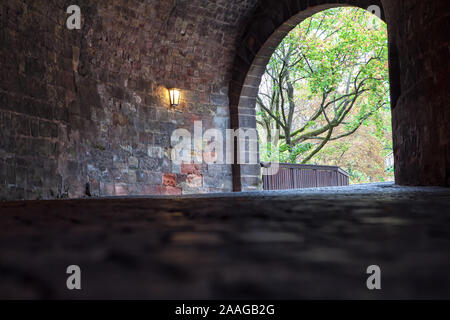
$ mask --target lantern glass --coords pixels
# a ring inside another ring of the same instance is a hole
[[[170,103],[171,107],[175,107],[179,105],[180,95],[180,90],[173,88],[171,89],[169,89]]]

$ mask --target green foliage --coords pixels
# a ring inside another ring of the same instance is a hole
[[[302,143],[292,146],[294,147],[290,147],[287,145],[281,145],[280,148],[280,161],[283,163],[296,163],[296,158],[297,160],[298,156],[303,154],[309,151],[314,147],[313,143],[308,142],[306,143]]]
[[[268,64],[259,93],[257,117],[260,128],[269,131],[280,129],[282,136],[280,142],[280,161],[295,163],[316,163],[324,154],[339,156],[351,151],[353,145],[347,141],[339,145],[336,140],[353,135],[359,131],[361,126],[369,128],[370,133],[381,147],[384,157],[392,151],[388,62],[387,29],[385,23],[364,9],[344,7],[325,10],[305,20],[286,36],[275,51]],[[356,181],[365,181],[369,175],[349,167]],[[262,159],[266,158],[264,145],[261,153]]]

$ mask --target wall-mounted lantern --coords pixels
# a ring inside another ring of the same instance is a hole
[[[173,88],[172,88],[170,89],[169,90],[170,106],[172,107],[176,107],[179,105],[180,97],[180,90]]]

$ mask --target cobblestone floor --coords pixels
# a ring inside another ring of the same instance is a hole
[[[310,298],[450,298],[450,189],[396,187],[391,183],[343,188],[326,188],[313,190],[170,198],[156,198],[106,199],[0,203],[0,298],[143,298],[158,299],[249,298],[253,299]],[[82,291],[73,292],[66,289],[66,267],[75,264],[82,268]],[[366,268],[374,263],[382,269],[382,290],[374,292],[366,288]]]

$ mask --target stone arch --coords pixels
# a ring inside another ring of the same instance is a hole
[[[233,67],[229,91],[230,111],[230,123],[232,129],[243,129],[256,128],[256,98],[259,90],[259,86],[267,64],[274,51],[288,33],[305,19],[321,11],[336,7],[349,6],[360,7],[366,9],[373,4],[381,8],[381,18],[386,21],[383,7],[380,0],[265,0],[257,7],[239,39]],[[258,190],[260,183],[260,165],[233,164],[233,191],[247,191]]]

